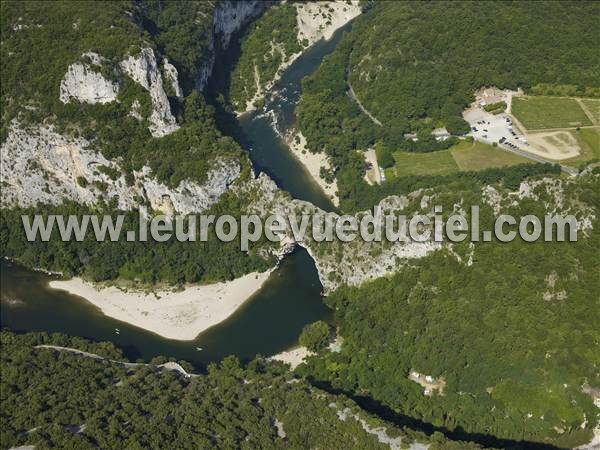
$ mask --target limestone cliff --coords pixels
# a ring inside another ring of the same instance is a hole
[[[164,89],[162,78],[153,50],[149,48],[142,48],[140,53],[134,56],[130,56],[120,63],[120,67],[128,76],[145,89],[150,92],[152,103],[152,112],[149,119],[150,123],[149,127],[151,134],[155,137],[161,137],[176,131],[179,127],[176,122],[175,118],[172,114],[168,98]],[[175,91],[178,87],[177,80],[175,78]]]
[[[86,57],[90,60],[90,64],[83,62],[78,62],[71,64],[61,82],[59,98],[61,102],[68,103],[71,99],[75,99],[83,103],[88,103],[92,104],[99,103],[103,104],[115,101],[117,97],[119,89],[119,83],[106,79],[100,72],[101,57],[95,53],[90,52],[81,56]]]
[[[239,30],[252,19],[258,16],[262,11],[270,6],[274,2],[257,0],[237,1],[224,0],[220,2],[213,11],[213,34],[209,44],[210,57],[207,58],[199,71],[199,75],[196,84],[197,90],[203,90],[213,70],[215,59],[215,55],[217,48],[226,49],[229,45],[232,35]]]
[[[83,138],[71,138],[60,135],[52,125],[25,127],[15,121],[11,125],[7,139],[0,148],[0,182],[2,186],[1,207],[30,206],[40,203],[58,204],[67,199],[85,204],[94,204],[102,198],[106,200],[117,197],[119,208],[124,210],[133,209],[143,205],[148,205],[165,213],[200,213],[215,203],[239,175],[241,168],[236,161],[220,158],[215,161],[203,185],[185,180],[175,188],[167,186],[154,178],[150,168],[146,166],[138,172],[134,172],[133,182],[128,184],[124,173],[118,163],[107,159],[90,148],[90,142]]]
[[[298,239],[291,230],[280,233],[282,249],[288,251],[296,245],[304,247],[313,258],[326,294],[344,284],[357,286],[366,281],[385,276],[396,271],[401,267],[436,250],[447,250],[447,255],[468,266],[472,265],[475,248],[473,243],[456,244],[446,240],[442,242],[426,241],[388,242],[385,238],[380,242],[367,242],[359,237],[350,242],[341,242],[336,238],[331,242],[317,242],[312,236],[312,222],[309,223],[304,239]],[[384,214],[405,215],[410,218],[416,215],[428,216],[433,223],[434,205],[446,205],[443,210],[448,214],[459,213],[468,218],[466,211],[470,211],[470,204],[478,204],[482,210],[488,205],[490,214],[500,208],[505,211],[518,206],[526,198],[539,205],[543,214],[574,214],[578,223],[578,229],[588,235],[597,212],[594,208],[582,206],[578,196],[587,189],[586,183],[591,181],[592,174],[587,181],[546,178],[539,180],[523,182],[515,192],[503,188],[501,193],[491,186],[486,186],[470,200],[465,199],[462,192],[446,192],[442,189],[431,188],[418,190],[407,195],[386,197],[378,205]],[[317,216],[340,217],[335,213],[327,213],[310,203],[290,198],[289,194],[281,191],[267,175],[263,174],[257,178],[235,188],[242,197],[251,200],[248,206],[248,213],[264,217],[272,214],[295,218],[299,225],[304,214],[311,216],[311,221]],[[353,215],[359,219],[369,211],[362,211]]]

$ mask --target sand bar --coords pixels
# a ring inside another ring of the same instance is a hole
[[[269,359],[283,362],[289,364],[292,370],[293,370],[304,361],[307,357],[316,354],[310,351],[305,347],[301,346],[290,350],[279,353],[270,357]]]
[[[105,315],[155,333],[168,339],[185,340],[193,340],[203,331],[223,321],[232,314],[262,286],[274,269],[262,273],[254,272],[233,280],[214,284],[189,286],[180,291],[159,291],[151,293],[131,290],[125,291],[114,286],[104,287],[76,278],[64,281],[50,281],[49,286],[54,289],[60,289],[83,298],[100,309]]]
[[[339,206],[339,199],[337,193],[338,189],[336,179],[331,183],[327,183],[327,181],[320,176],[321,166],[330,171],[331,166],[325,153],[313,153],[308,150],[306,146],[306,139],[300,131],[293,133],[286,138],[287,143],[294,156],[303,164],[313,179],[331,200],[335,206]]]

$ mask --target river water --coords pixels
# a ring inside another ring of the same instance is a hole
[[[328,319],[332,313],[323,303],[320,294],[322,288],[314,263],[305,250],[299,249],[283,260],[280,266],[258,292],[227,320],[202,333],[194,341],[178,341],[165,339],[157,335],[103,315],[99,309],[77,297],[48,287],[48,282],[55,277],[26,269],[5,261],[1,261],[0,308],[0,324],[17,331],[36,331],[61,332],[100,341],[110,341],[121,347],[130,359],[141,358],[145,360],[161,355],[186,360],[198,367],[232,354],[244,360],[251,358],[258,354],[271,355],[287,349],[295,344],[303,326],[320,319]],[[265,172],[282,188],[296,198],[309,201],[328,211],[333,210],[333,205],[312,179],[302,164],[295,159],[280,136],[294,123],[294,110],[301,92],[301,79],[315,70],[324,56],[333,50],[347,27],[339,30],[329,41],[318,42],[297,59],[283,74],[266,103],[266,109],[241,116],[237,124],[240,133],[239,140],[249,153],[256,172]]]

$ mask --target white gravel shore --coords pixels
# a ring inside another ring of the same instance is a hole
[[[114,286],[104,287],[76,278],[64,281],[53,281],[48,285],[54,289],[60,289],[83,298],[100,309],[105,315],[155,333],[166,338],[180,340],[193,340],[201,332],[225,320],[232,314],[262,286],[274,269],[262,273],[254,272],[230,281],[207,285],[193,285],[179,291],[166,290],[149,293],[140,291],[125,291]]]

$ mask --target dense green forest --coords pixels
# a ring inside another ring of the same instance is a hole
[[[363,150],[379,141],[392,150],[417,151],[433,151],[451,147],[453,140],[436,142],[430,134],[435,127],[445,126],[451,134],[464,134],[470,130],[460,114],[473,99],[473,92],[482,86],[495,85],[501,88],[529,88],[545,84],[580,86],[579,92],[593,93],[595,87],[600,87],[600,61],[597,36],[589,31],[597,27],[597,18],[600,13],[598,2],[425,2],[383,1],[370,3],[368,11],[354,20],[352,30],[348,32],[332,54],[326,57],[318,70],[303,81],[303,95],[297,110],[299,128],[306,138],[310,151],[327,153],[337,175],[342,196],[353,195],[351,190],[365,191],[360,172],[345,173],[359,158],[351,155],[353,150]],[[360,109],[358,104],[349,94],[350,86],[360,102],[383,126],[374,123]],[[405,140],[402,136],[409,131],[417,133],[419,141]]]
[[[581,391],[585,385],[600,389],[598,367],[600,363],[600,272],[597,255],[600,242],[597,217],[590,228],[574,243],[527,243],[523,241],[478,243],[471,248],[466,242],[434,253],[399,269],[397,273],[356,287],[342,287],[325,300],[335,311],[335,321],[343,341],[341,353],[323,351],[297,370],[314,382],[355,396],[380,402],[395,412],[454,430],[490,434],[500,438],[550,443],[565,449],[588,442],[600,416],[591,396]],[[575,205],[578,211],[597,211],[600,206],[600,183],[597,175],[590,175],[566,186],[560,195],[566,208]],[[538,187],[539,198],[526,198],[502,208],[502,212],[517,217],[527,214],[543,215],[552,190]],[[481,204],[479,190],[457,191],[452,189],[438,191],[435,204],[452,206],[459,197],[464,204]],[[444,389],[424,396],[424,388],[407,377],[412,371],[430,376]],[[480,213],[482,229],[490,229],[495,214],[490,207],[483,205]]]
[[[236,110],[241,111],[245,110],[247,101],[252,100],[257,92],[264,92],[268,83],[273,80],[281,64],[285,62],[294,54],[302,50],[302,46],[297,39],[297,11],[294,5],[290,4],[274,5],[249,27],[241,38],[240,56],[233,69],[229,89],[230,101]]]
[[[42,214],[45,219],[50,215],[74,215],[80,218],[85,214],[111,215],[115,223],[117,214],[124,214],[122,237],[129,229],[137,233],[140,228],[138,211],[116,211],[114,204],[99,204],[94,207],[67,202],[60,205],[38,205],[34,208],[19,208],[5,209],[0,217],[0,256],[15,259],[29,268],[41,268],[61,272],[66,276],[81,275],[93,281],[102,281],[118,279],[139,282],[146,285],[160,283],[174,284],[197,283],[207,283],[234,279],[250,272],[267,270],[275,264],[276,258],[270,254],[274,246],[264,237],[251,245],[248,252],[241,252],[239,241],[222,242],[214,234],[214,224],[209,227],[208,240],[202,243],[199,238],[196,242],[180,242],[174,237],[162,243],[151,240],[151,244],[137,240],[129,242],[122,238],[114,242],[108,239],[98,243],[91,228],[82,242],[72,239],[63,242],[55,225],[50,241],[44,242],[38,237],[35,242],[28,242],[20,217],[27,214],[32,220],[34,214]],[[229,192],[224,194],[220,202],[204,213],[218,215],[226,214],[241,215],[248,199],[239,197]],[[187,231],[187,223],[183,229]]]
[[[204,374],[190,378],[155,366],[167,360],[158,357],[148,365],[128,368],[116,363],[83,357],[71,353],[35,347],[39,345],[54,345],[74,348],[125,362],[113,344],[90,342],[57,334],[34,333],[16,334],[4,329],[1,333],[0,439],[4,448],[22,445],[34,445],[38,448],[57,448],[90,449],[96,448],[265,449],[384,449],[390,446],[379,442],[377,435],[366,431],[359,418],[372,430],[377,428],[392,439],[401,437],[404,449],[413,441],[431,442],[431,450],[481,448],[464,442],[450,442],[438,433],[431,436],[405,428],[396,428],[362,411],[345,396],[328,394],[293,376],[284,365],[259,358],[243,366],[233,357],[208,366]],[[179,362],[188,371],[189,364]],[[339,416],[346,411],[345,420]]]

